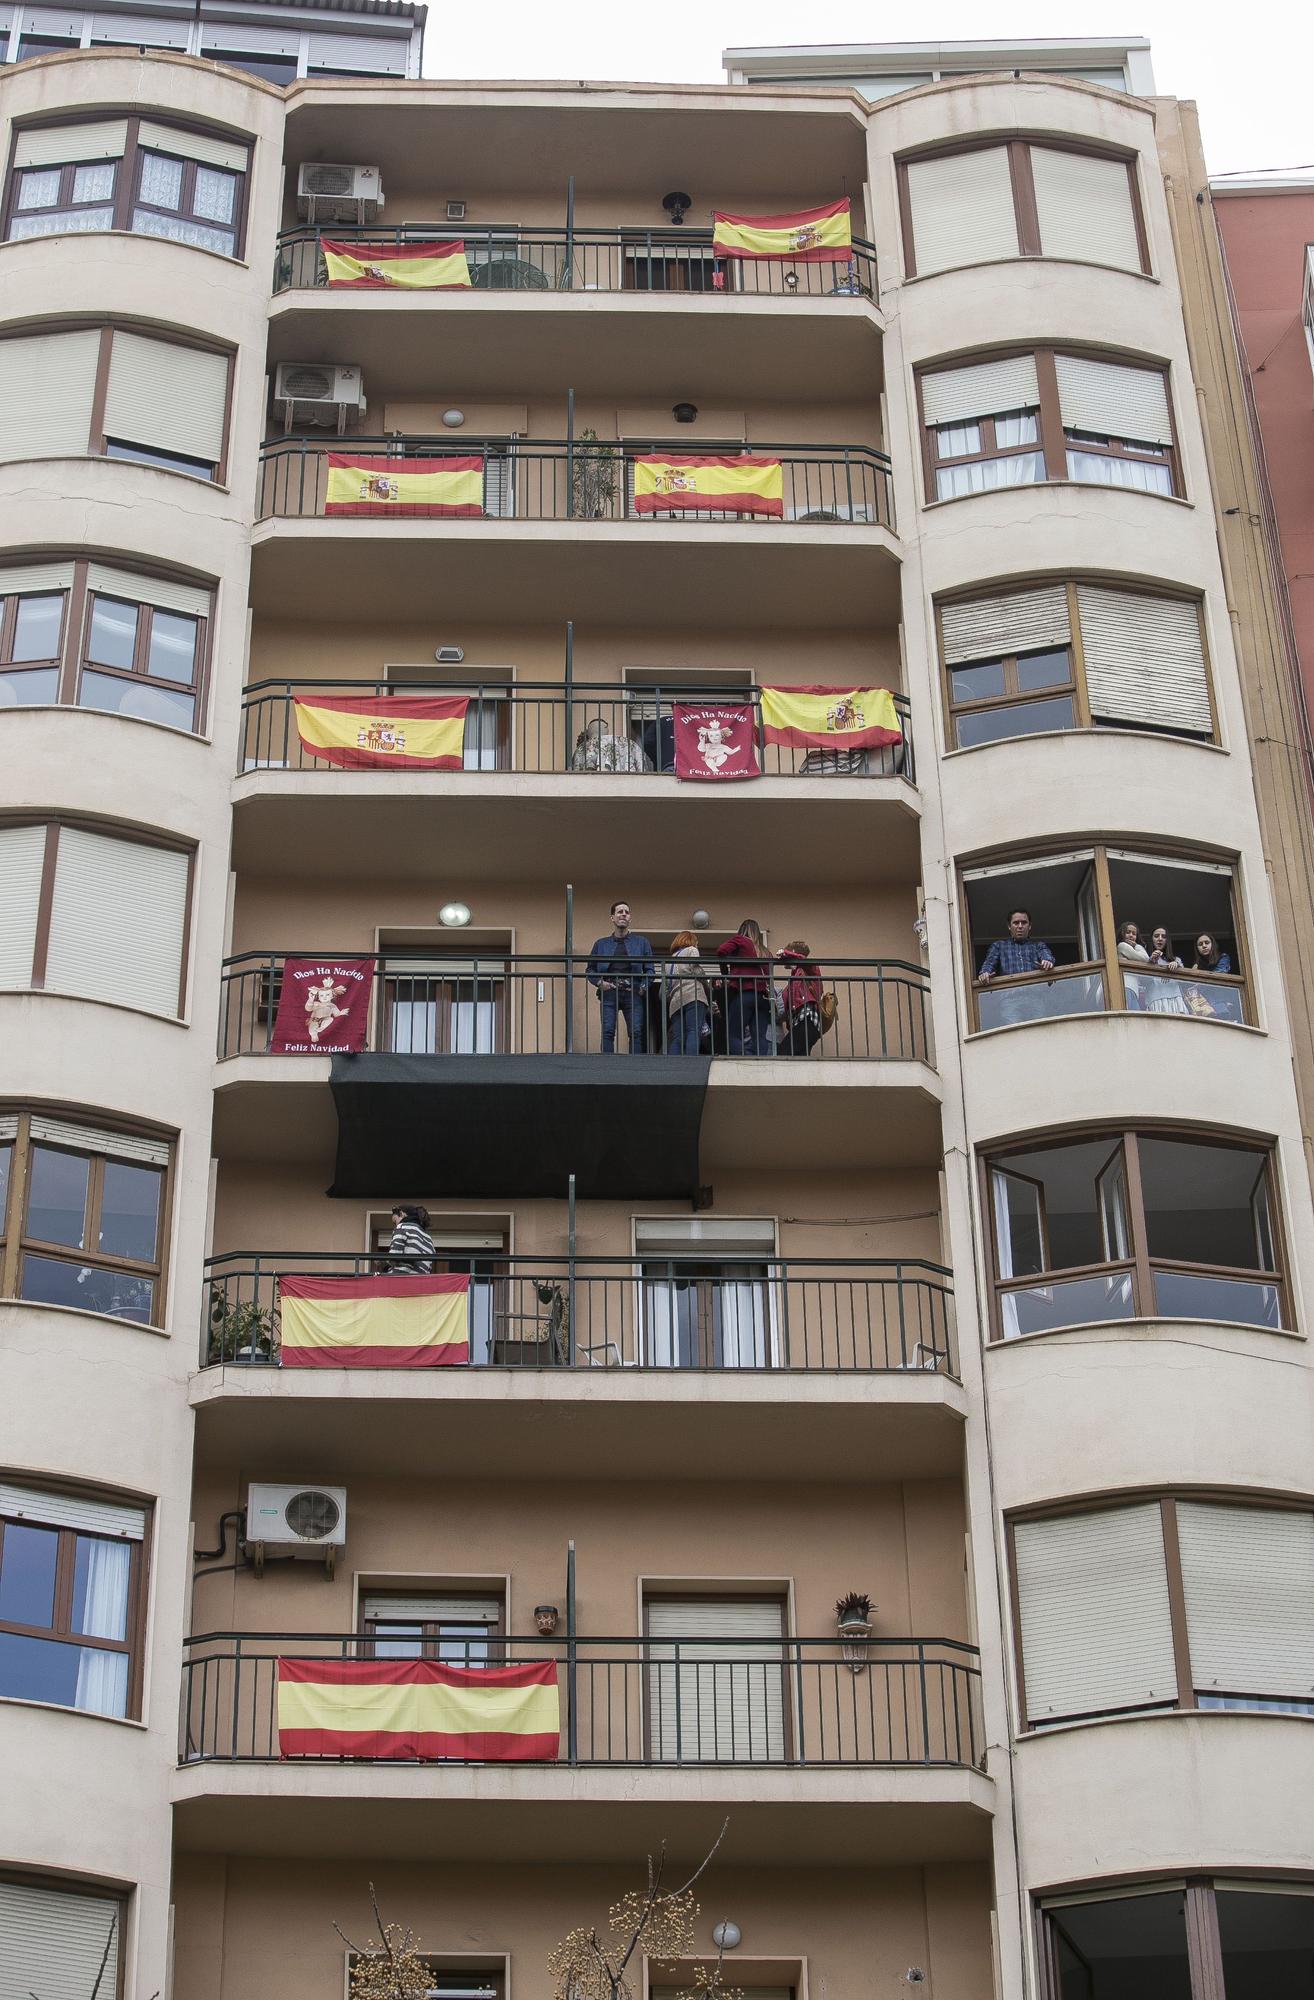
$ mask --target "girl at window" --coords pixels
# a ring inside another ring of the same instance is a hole
[[[1176,970],[1183,969],[1183,961],[1175,954],[1170,936],[1165,927],[1159,926],[1153,931],[1150,954],[1150,963]]]
[[[1129,920],[1119,927],[1118,957],[1125,962],[1149,962],[1150,954],[1140,940],[1139,925]]]
[[[1226,974],[1233,970],[1231,958],[1228,953],[1220,950],[1216,939],[1212,934],[1201,932],[1197,938],[1194,961],[1190,969],[1194,971],[1210,972]]]

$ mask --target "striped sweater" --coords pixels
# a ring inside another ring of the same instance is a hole
[[[406,1218],[393,1231],[387,1250],[387,1270],[392,1271],[428,1274],[433,1271],[434,1243],[429,1234],[414,1221]]]

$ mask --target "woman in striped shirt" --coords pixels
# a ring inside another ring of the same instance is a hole
[[[393,1232],[387,1248],[385,1270],[391,1273],[430,1274],[433,1267],[434,1243],[428,1232],[429,1212],[421,1206],[399,1206],[392,1210]]]

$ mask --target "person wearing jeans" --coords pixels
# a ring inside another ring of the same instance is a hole
[[[699,972],[700,954],[697,939],[691,931],[682,931],[671,941],[672,962],[669,968],[666,999],[668,1025],[667,1052],[674,1055],[697,1055],[702,1053],[704,1033],[710,1043],[711,1010],[706,978]]]
[[[598,990],[601,1016],[601,1052],[615,1053],[618,1016],[625,1020],[630,1053],[643,1053],[647,1045],[647,995],[655,970],[653,947],[646,937],[631,930],[631,908],[624,899],[611,905],[612,932],[594,942],[587,967],[587,980]]]
[[[763,932],[757,921],[749,917],[742,922],[737,933],[718,946],[718,957],[723,962],[726,1015],[727,1050],[730,1055],[771,1055],[771,961],[766,952]]]

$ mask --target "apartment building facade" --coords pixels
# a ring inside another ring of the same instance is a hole
[[[1312,1217],[1285,935],[1300,884],[1284,889],[1255,711],[1261,666],[1229,506],[1245,460],[1188,239],[1196,143],[1181,107],[1061,75],[946,76],[873,105],[849,90],[297,80],[286,88],[183,54],[81,50],[6,71],[0,377],[0,682],[6,697],[3,1377],[9,1421],[0,1477],[0,1993],[198,2000],[341,1994],[370,1903],[417,1932],[440,1994],[546,1997],[551,1946],[635,1884],[653,1847],[694,1863],[730,1823],[700,1896],[698,1964],[728,1923],[727,1979],[750,1996],[1285,1996],[1309,1984],[1314,1496],[1305,1318]],[[426,1209],[436,1269],[379,1285],[397,1203]],[[637,933],[614,1010],[603,998],[618,899]],[[641,1964],[635,1991],[678,1991],[697,1967]]]

